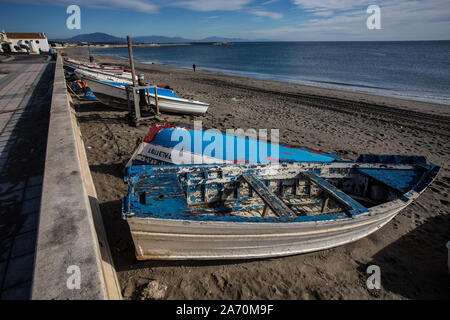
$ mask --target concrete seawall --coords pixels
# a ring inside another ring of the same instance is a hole
[[[108,245],[98,204],[77,122],[70,104],[70,97],[67,92],[61,56],[58,56],[55,71],[46,156],[36,254],[32,293],[32,299],[121,299],[121,294]]]

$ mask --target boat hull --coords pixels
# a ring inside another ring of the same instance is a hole
[[[336,247],[356,241],[369,235],[378,230],[394,218],[396,214],[409,204],[399,200],[378,208],[373,208],[368,214],[352,219],[341,221],[322,221],[290,223],[243,223],[221,222],[207,222],[159,219],[127,218],[135,246],[136,259],[141,260],[153,259],[168,260],[189,260],[242,259],[265,258],[294,255]]]
[[[125,89],[120,87],[106,84],[101,82],[86,78],[85,80],[98,99],[103,103],[111,107],[128,110],[127,98]],[[206,113],[209,106],[208,104],[196,101],[184,99],[169,97],[158,95],[159,109],[161,112],[183,114],[201,115]],[[153,105],[155,102],[155,95],[150,93],[150,100]]]

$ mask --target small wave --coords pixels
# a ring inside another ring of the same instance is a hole
[[[344,86],[349,86],[365,88],[374,89],[380,89],[389,90],[388,88],[380,87],[371,85],[357,84],[348,83],[331,81],[319,80],[308,80],[314,82],[329,84],[332,84]]]

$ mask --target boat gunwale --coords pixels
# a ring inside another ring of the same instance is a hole
[[[126,219],[131,226],[150,226],[155,229],[155,223],[160,227],[169,227],[180,228],[185,233],[156,232],[152,231],[151,234],[169,235],[184,237],[222,237],[224,238],[236,236],[240,236],[249,238],[266,237],[281,237],[298,236],[316,234],[337,232],[345,230],[353,229],[379,222],[394,216],[406,207],[411,202],[405,203],[401,199],[396,199],[392,201],[372,208],[369,212],[352,217],[343,219],[329,220],[301,221],[294,221],[286,223],[273,222],[269,223],[251,222],[247,223],[237,222],[215,221],[189,221],[187,226],[185,222],[171,219],[155,218],[130,217]],[[208,231],[216,231],[210,228],[217,228],[218,233],[194,233],[193,229]],[[144,234],[149,233],[135,228],[131,233],[139,234],[140,233]],[[239,231],[246,232],[241,234],[233,233]],[[297,229],[294,231],[289,232],[289,229]],[[227,230],[230,234],[223,234]],[[247,233],[249,232],[262,232],[260,233]]]
[[[117,79],[115,80],[121,80],[119,81],[115,81],[113,82],[121,83],[125,84],[125,82],[129,82],[126,84],[132,84],[132,80],[131,76],[130,78],[122,76],[122,74],[105,72],[99,71],[89,70],[81,68],[75,68],[74,73],[78,76],[82,78],[87,78],[91,80],[95,80],[99,81],[98,78],[96,79],[97,76],[108,77],[112,77]],[[86,74],[86,73],[90,73],[91,74]]]
[[[69,64],[90,69],[99,70],[111,70],[112,72],[115,70],[117,70],[123,72],[126,70],[121,66],[115,66],[117,67],[111,66],[106,68],[99,65],[100,67],[95,66],[95,63],[84,63],[80,61],[69,58],[65,58],[63,61],[63,64]],[[89,64],[91,65],[93,66],[89,66]]]

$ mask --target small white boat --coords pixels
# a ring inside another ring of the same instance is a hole
[[[64,58],[63,64],[66,69],[70,69],[85,68],[87,69],[103,71],[115,73],[120,73],[124,72],[124,68],[120,66],[108,65],[102,65],[93,63],[89,63],[81,62],[77,60],[69,58]],[[68,70],[72,72],[74,71],[72,70]]]
[[[132,73],[120,66],[104,65],[80,62],[69,58],[64,58],[64,68],[69,72],[74,73],[81,70],[95,73],[99,75],[113,75],[128,81],[132,81]]]
[[[163,88],[157,88],[159,110],[162,112],[182,114],[202,115],[207,112],[209,105],[210,104],[202,102],[180,98],[172,90]],[[85,77],[84,79],[97,98],[106,105],[116,108],[128,110],[127,97],[125,85],[124,83],[111,82]],[[150,92],[150,102],[155,105],[155,94]]]
[[[111,74],[111,73],[95,71],[87,70],[80,68],[78,68],[74,70],[74,72],[77,76],[83,79],[90,79],[102,81],[112,82],[125,84],[127,85],[132,84],[131,75],[130,77],[121,75],[122,74]]]

